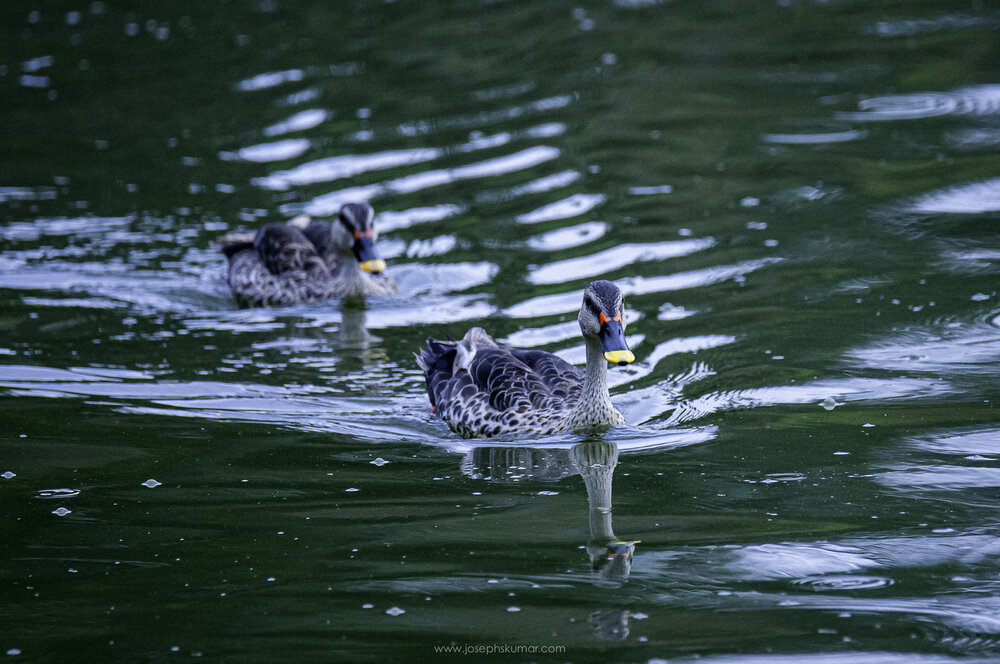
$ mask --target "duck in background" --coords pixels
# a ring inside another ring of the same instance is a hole
[[[552,353],[533,350],[521,350],[500,346],[480,327],[471,328],[460,342],[428,339],[426,348],[414,356],[425,377],[432,408],[457,433],[465,437],[487,437],[510,433],[545,435],[568,430],[625,424],[624,418],[611,403],[607,382],[607,362],[626,365],[635,359],[624,338],[623,294],[613,282],[600,280],[590,283],[585,290],[578,320],[586,346],[586,369],[582,371]]]
[[[255,233],[235,233],[218,239],[218,250],[229,260],[228,282],[238,302],[244,307],[282,306],[323,301],[328,299],[388,294],[396,290],[395,280],[384,273],[387,264],[375,254],[374,243],[377,239],[373,208],[366,203],[346,203],[333,221],[317,220],[302,214],[283,224],[274,224],[263,227]]]

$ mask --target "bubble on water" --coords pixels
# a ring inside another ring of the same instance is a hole
[[[871,428],[877,426],[872,423],[866,423],[861,426],[864,428]]]
[[[364,609],[370,609],[374,608],[375,605],[371,603],[364,603],[361,608]]]
[[[7,656],[16,656],[21,654],[21,650],[17,648],[11,648],[6,651]]]
[[[537,495],[542,496],[554,496],[559,494],[559,492],[555,491],[547,490],[543,490],[538,492],[537,491]]]
[[[60,507],[55,510],[51,513],[61,517],[68,515],[72,511],[64,507]]]
[[[0,478],[1,477],[5,479],[11,479],[17,476],[16,475],[15,473],[11,471],[5,471],[4,473],[0,474]]]
[[[154,488],[161,485],[162,483],[154,479],[151,478],[142,483],[142,485],[148,488]]]
[[[976,294],[972,295],[970,299],[973,301],[984,301],[990,299],[990,296],[984,293],[978,292]]]
[[[743,207],[755,207],[760,205],[760,199],[755,197],[747,196],[740,200],[740,205]]]
[[[835,409],[840,404],[831,396],[827,396],[820,404],[825,410],[830,411]]]
[[[521,608],[517,606],[510,606],[507,608],[507,612],[515,613],[516,612],[520,612]]]
[[[370,463],[379,467],[380,467],[386,464],[391,463],[390,462],[380,457],[377,457],[377,458],[371,461]]]
[[[807,586],[814,590],[821,591],[830,590],[834,591],[874,589],[886,587],[893,584],[893,580],[887,577],[862,575],[828,575],[819,577],[806,577],[794,580],[793,584]]]
[[[345,488],[345,492],[357,492],[361,490],[359,488],[351,487],[346,489]]]
[[[397,616],[405,613],[405,611],[399,607],[394,606],[386,610],[386,614],[393,616]]]

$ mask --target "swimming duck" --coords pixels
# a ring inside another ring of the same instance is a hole
[[[387,264],[376,255],[374,248],[377,232],[374,227],[374,210],[366,203],[348,203],[343,205],[334,221],[316,220],[302,214],[283,224],[273,224],[263,227],[254,234],[246,233],[230,234],[219,239],[218,248],[229,260],[228,282],[238,301],[245,306],[280,306],[303,303],[313,303],[336,297],[350,297],[391,293],[395,290],[395,281],[383,272]]]
[[[525,433],[545,435],[568,430],[624,424],[624,418],[611,403],[607,383],[607,362],[626,365],[635,360],[624,339],[623,296],[616,284],[602,280],[591,282],[585,289],[578,319],[586,347],[586,369],[582,371],[550,352],[514,349],[498,345],[481,327],[471,328],[459,342],[428,339],[426,348],[416,355],[417,362],[424,374],[432,409],[457,433],[465,437],[494,436],[507,433]]]

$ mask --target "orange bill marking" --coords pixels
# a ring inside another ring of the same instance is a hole
[[[603,325],[611,320],[616,321],[620,323],[622,322],[622,312],[619,310],[613,318],[609,318],[604,312],[599,312],[599,324]]]
[[[357,241],[363,238],[373,238],[373,230],[371,229],[362,232],[356,229],[355,228],[353,236],[356,241]]]

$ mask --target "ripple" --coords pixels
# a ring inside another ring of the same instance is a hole
[[[344,203],[359,200],[367,201],[381,195],[410,193],[467,179],[497,176],[528,169],[560,156],[560,149],[548,146],[535,146],[516,153],[459,167],[429,171],[371,185],[344,189],[319,196],[306,203],[301,211],[318,216],[335,214]],[[288,205],[281,208],[283,213],[292,214],[299,212],[299,205]]]
[[[112,231],[128,227],[134,219],[130,217],[84,217],[62,218],[46,218],[42,217],[29,222],[13,222],[0,227],[0,238],[9,240],[32,241],[51,236],[73,236],[82,238],[95,237],[101,237]]]
[[[37,493],[37,497],[46,499],[53,498],[68,498],[78,496],[81,491],[77,489],[61,488],[56,489],[51,489],[39,490]]]
[[[465,211],[463,207],[451,204],[442,204],[434,206],[411,208],[406,210],[381,212],[376,217],[376,228],[383,233],[410,227],[417,224],[439,221],[459,214]]]
[[[977,214],[987,212],[1000,211],[1000,177],[985,181],[951,187],[934,191],[917,198],[908,208],[913,212],[929,214],[939,213]]]
[[[557,229],[528,239],[527,244],[529,248],[540,251],[556,251],[576,247],[593,241],[603,236],[608,231],[608,224],[604,222],[587,222],[578,225]]]
[[[428,134],[449,128],[462,128],[466,129],[500,123],[509,120],[523,117],[529,113],[549,111],[570,105],[574,99],[571,95],[557,95],[522,104],[493,111],[484,111],[476,114],[447,117],[438,117],[431,120],[424,120],[398,124],[397,131],[400,135],[410,137]]]
[[[806,577],[793,580],[792,583],[798,585],[804,585],[816,591],[834,591],[863,590],[883,588],[891,585],[895,582],[888,577],[859,575],[829,575],[816,577]]]
[[[444,154],[444,150],[437,148],[412,148],[414,149],[388,151],[364,155],[339,155],[305,163],[288,170],[277,171],[267,176],[254,179],[252,183],[264,189],[282,191],[292,187],[331,181],[352,177],[374,170],[383,170],[426,162],[439,158]]]
[[[847,142],[864,139],[868,136],[868,132],[863,130],[846,130],[848,131],[816,133],[788,134],[769,133],[761,135],[761,139],[766,143],[785,144],[817,145]]]
[[[878,564],[864,555],[863,551],[857,547],[831,543],[781,543],[745,546],[734,553],[734,559],[730,566],[737,570],[742,578],[759,579],[773,579],[829,576],[874,566]]]
[[[437,300],[425,298],[425,302],[408,306],[399,306],[389,309],[369,310],[367,318],[369,328],[378,329],[416,325],[441,324],[481,319],[496,313],[496,308],[479,296],[468,296],[466,297],[452,297]]]
[[[1000,456],[1000,428],[972,428],[963,430],[947,430],[909,439],[909,443],[917,448],[940,454],[965,455],[989,455]]]
[[[616,283],[626,296],[678,290],[716,284],[732,278],[740,277],[781,260],[777,258],[748,261],[733,265],[712,267],[686,272],[656,277],[635,277],[616,280]],[[532,317],[571,312],[579,308],[581,295],[578,290],[568,292],[539,296],[521,302],[504,309],[503,314],[517,318]]]
[[[303,80],[305,76],[305,72],[300,69],[289,69],[289,70],[270,72],[259,74],[251,78],[242,80],[235,85],[236,89],[242,91],[254,91],[274,87],[290,81],[299,81]]]
[[[928,92],[882,96],[861,100],[858,105],[860,112],[840,112],[835,115],[839,118],[854,121],[887,121],[921,119],[949,115],[974,114],[983,115],[1000,113],[1000,85],[982,85],[961,88],[951,92]]]
[[[881,340],[868,347],[849,350],[845,355],[850,365],[911,372],[917,371],[935,374],[995,374],[1000,363],[1000,330],[984,321],[961,324],[950,324],[902,332],[889,339]]]
[[[714,238],[704,238],[691,240],[673,241],[645,244],[622,244],[594,254],[555,262],[537,267],[529,267],[528,282],[536,284],[546,284],[561,283],[605,274],[639,262],[657,261],[684,256],[715,246]]]
[[[946,465],[942,464],[929,468],[925,466],[899,466],[894,469],[878,474],[878,481],[883,484],[894,487],[919,488],[927,490],[950,491],[958,489],[975,488],[983,489],[1000,487],[1000,469],[992,468]]]
[[[673,186],[669,185],[655,185],[651,186],[635,186],[629,187],[628,192],[630,195],[641,196],[668,194],[673,192]]]
[[[57,195],[55,188],[41,187],[31,188],[27,187],[0,187],[0,203],[6,203],[10,201],[54,200]]]
[[[946,137],[948,144],[955,148],[969,150],[983,148],[994,148],[1000,145],[1000,130],[996,129],[976,128],[965,128],[948,133]]]
[[[577,194],[564,199],[548,204],[531,212],[517,216],[515,219],[518,223],[531,224],[570,218],[583,215],[606,201],[606,196],[602,194]]]
[[[908,19],[878,22],[868,29],[868,33],[883,37],[889,38],[937,32],[942,30],[965,29],[981,27],[994,29],[1000,26],[1000,15],[996,12],[981,12],[971,13],[955,12],[940,15],[932,18],[920,19]]]
[[[296,113],[285,120],[274,124],[265,128],[262,133],[266,136],[275,136],[298,131],[302,131],[314,128],[318,126],[330,118],[330,113],[324,109],[308,109]]]
[[[260,163],[288,160],[299,156],[308,150],[311,145],[311,141],[307,139],[288,139],[284,140],[250,146],[237,150],[236,157],[245,161]]]
[[[566,170],[535,179],[528,182],[505,190],[493,191],[483,191],[476,194],[476,202],[505,202],[528,195],[547,192],[566,187],[579,180],[582,176],[578,171]]]
[[[393,264],[392,273],[397,282],[402,297],[411,298],[418,295],[460,292],[490,282],[497,273],[499,268],[495,264],[486,262],[466,262],[462,263],[443,263],[437,264],[411,263]]]
[[[708,393],[679,405],[673,417],[674,421],[688,421],[721,411],[783,405],[819,403],[830,396],[840,402],[866,402],[890,403],[895,400],[926,399],[954,392],[954,388],[943,380],[906,378],[881,379],[851,378],[840,380],[820,380],[808,383]]]

